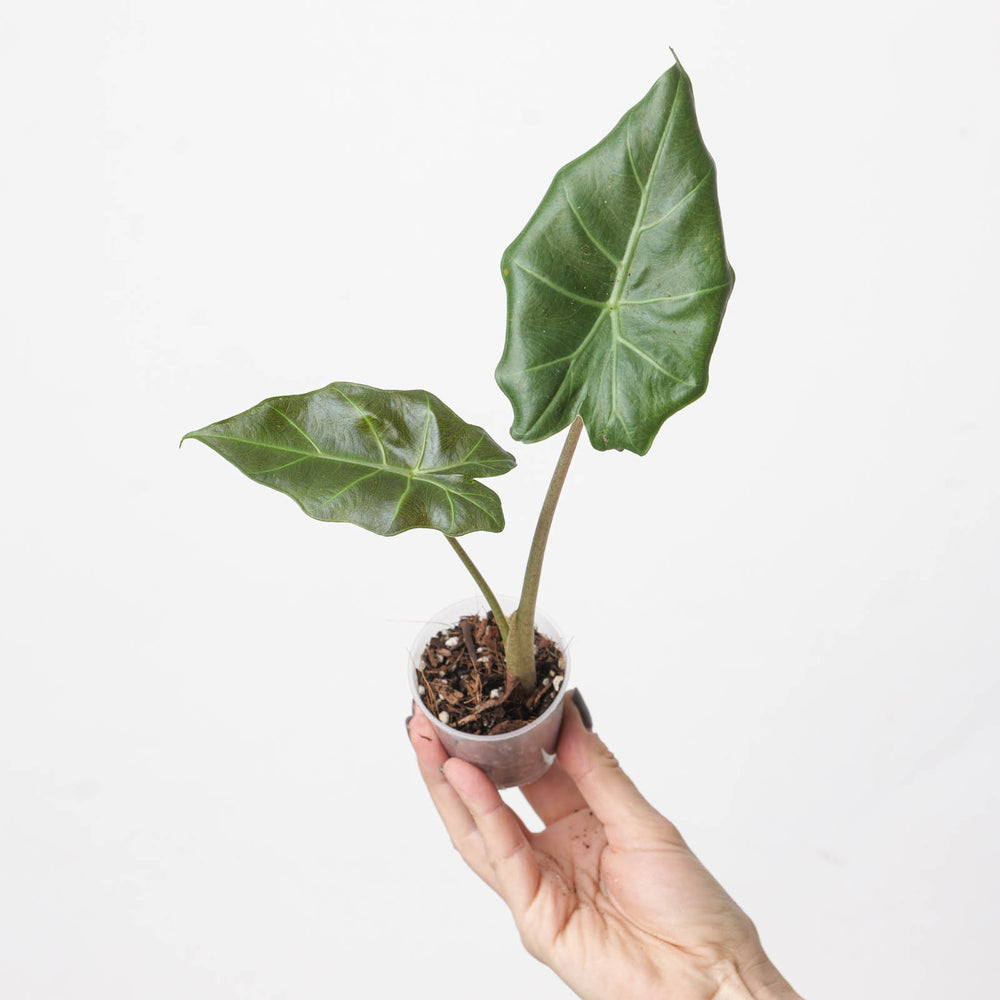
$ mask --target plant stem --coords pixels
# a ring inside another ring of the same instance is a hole
[[[507,668],[519,681],[527,692],[531,692],[535,686],[534,639],[534,622],[543,558],[554,514],[583,425],[583,419],[578,415],[572,422],[554,471],[540,512],[527,562],[519,604],[510,621],[511,640],[507,645]]]
[[[508,620],[501,607],[498,600],[478,568],[454,536],[444,535],[472,576],[487,602],[493,614],[501,635],[501,638],[506,648],[510,628]]]

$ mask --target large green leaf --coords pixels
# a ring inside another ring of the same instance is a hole
[[[343,381],[306,394],[271,398],[236,416],[185,435],[204,442],[255,481],[291,495],[308,515],[325,521],[349,521],[382,535],[394,535],[415,527],[431,527],[453,536],[477,530],[501,531],[505,523],[498,495],[473,478],[500,475],[515,467],[515,459],[496,444],[482,428],[466,423],[436,397],[425,391],[386,391]]]
[[[706,391],[709,359],[735,277],[725,255],[713,162],[698,130],[689,78],[677,63],[598,145],[560,170],[530,222],[503,255],[502,270],[508,293],[507,340],[496,379],[513,404],[515,419],[511,433],[518,441],[540,441],[567,426],[578,412],[584,419],[592,445],[602,451],[611,448],[645,454],[665,419]]]

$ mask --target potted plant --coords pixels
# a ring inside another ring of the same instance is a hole
[[[420,706],[438,726],[447,748],[485,767],[499,786],[536,779],[552,759],[565,689],[565,658],[542,629],[536,633],[536,605],[546,541],[570,462],[584,427],[592,447],[646,454],[664,420],[705,392],[710,357],[735,278],[725,253],[713,162],[699,133],[689,77],[676,62],[600,143],[559,170],[535,213],[501,258],[508,303],[505,345],[495,375],[514,410],[512,437],[529,444],[566,430],[565,441],[541,509],[517,604],[504,606],[458,539],[472,531],[502,531],[504,520],[499,496],[479,480],[508,472],[516,460],[480,427],[467,423],[431,393],[419,390],[391,391],[337,381],[313,392],[270,398],[243,413],[184,435],[209,445],[253,480],[291,495],[308,515],[325,521],[349,521],[381,535],[394,535],[420,526],[440,531],[473,578],[489,611],[465,617],[449,629],[420,637],[410,678]]]

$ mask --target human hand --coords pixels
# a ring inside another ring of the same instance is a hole
[[[578,705],[585,707],[576,691],[567,705],[555,763],[541,779],[520,789],[546,828],[531,834],[484,774],[473,765],[447,755],[428,720],[419,712],[406,724],[424,781],[453,843],[470,867],[507,902],[526,949],[560,976],[583,1000],[800,1000],[766,957],[752,922],[697,859],[674,826],[647,803],[597,736],[584,723]]]

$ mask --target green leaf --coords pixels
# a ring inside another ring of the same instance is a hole
[[[579,412],[594,447],[646,453],[664,420],[705,392],[710,357],[735,277],[725,255],[714,164],[699,134],[689,77],[676,63],[598,145],[560,170],[531,220],[503,255],[502,269],[508,295],[507,339],[496,377],[514,407],[513,438],[530,442],[542,440],[567,426]]]
[[[205,443],[255,481],[292,496],[309,516],[326,521],[348,521],[384,536],[394,535],[416,527],[435,528],[453,537],[477,530],[502,531],[504,522],[499,496],[474,478],[505,474],[515,466],[514,458],[496,444],[482,428],[464,422],[434,395],[424,391],[386,391],[343,381],[306,394],[271,398],[236,416],[185,435]]]

